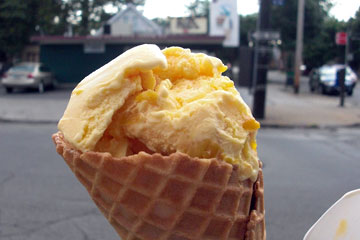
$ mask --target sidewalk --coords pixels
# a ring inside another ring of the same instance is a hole
[[[290,87],[285,88],[285,76],[278,72],[270,72],[267,88],[265,119],[261,121],[263,127],[292,127],[313,128],[355,126],[360,126],[360,85],[355,88],[354,96],[350,97],[346,99],[344,108],[339,107],[339,96],[325,96],[318,94],[313,94],[308,92],[306,79],[302,79],[302,83],[299,94],[295,95]],[[68,86],[40,94],[35,92],[29,93],[25,93],[5,94],[2,88],[0,91],[0,122],[11,122],[34,123],[43,124],[47,123],[54,124],[60,119],[66,107],[73,86]],[[247,88],[239,88],[239,92],[251,109],[254,101]]]
[[[339,98],[332,96],[324,96],[306,93],[300,93],[299,95],[295,95],[290,88],[286,89],[283,85],[270,84],[267,88],[267,98],[265,114],[265,119],[260,121],[264,127],[294,127],[313,128],[355,126],[360,126],[360,107],[354,104],[347,103],[344,108],[339,107]],[[251,108],[253,107],[253,98],[249,94],[247,89],[240,89],[241,95]]]
[[[12,94],[6,94],[4,90],[0,87],[0,122],[8,122],[29,123],[44,124],[51,123],[56,124],[63,114],[68,102],[72,90],[75,86],[61,86],[51,91],[47,91],[42,94],[35,92],[16,92]]]
[[[309,90],[307,77],[302,77],[300,84],[300,93],[295,95],[291,86],[286,87],[285,84],[286,79],[284,74],[276,71],[268,72],[268,81],[266,99],[265,119],[261,121],[263,127],[287,127],[320,128],[329,127],[360,126],[360,88],[358,85],[354,91],[354,96],[345,98],[345,107],[339,107],[339,96],[322,95],[318,93],[310,93]],[[246,88],[240,88],[239,91],[241,95],[250,107],[253,108],[253,97]]]

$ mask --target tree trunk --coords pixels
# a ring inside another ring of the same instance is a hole
[[[83,35],[88,35],[89,33],[89,14],[90,16],[89,9],[89,0],[83,0],[81,3],[81,12],[82,10],[81,18],[81,22],[80,27],[81,25],[80,34]]]

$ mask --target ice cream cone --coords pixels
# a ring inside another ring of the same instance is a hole
[[[90,151],[84,153],[75,149],[63,139],[63,135],[59,132],[52,136],[57,151],[64,159],[77,178],[86,188],[95,203],[117,232],[122,240],[131,240],[135,239],[152,240],[169,239],[173,240],[200,239],[251,239],[255,240],[266,239],[264,209],[263,178],[261,168],[255,183],[249,180],[239,182],[237,166],[215,159],[205,159],[193,158],[178,152],[165,157],[159,154],[148,154],[144,152],[121,158],[114,158],[110,154]]]

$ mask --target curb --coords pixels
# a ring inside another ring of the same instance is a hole
[[[325,129],[330,130],[340,128],[360,128],[360,122],[351,124],[341,125],[319,125],[315,124],[311,125],[293,125],[289,124],[289,125],[276,124],[266,123],[261,123],[260,121],[261,127],[261,128],[268,129]],[[6,118],[0,117],[0,123],[19,124],[31,124],[35,125],[48,124],[57,124],[59,120],[44,120],[38,119],[40,120],[30,119],[18,119]]]
[[[261,129],[262,128],[283,129],[328,129],[328,130],[340,128],[360,128],[360,121],[359,123],[355,123],[342,125],[319,125],[315,124],[311,125],[290,125],[272,124],[268,124],[262,123],[260,122]]]
[[[57,124],[58,122],[59,121],[49,120],[44,120],[38,119],[40,120],[28,119],[16,119],[6,118],[0,117],[0,123],[18,124],[32,124],[36,125],[45,124]]]

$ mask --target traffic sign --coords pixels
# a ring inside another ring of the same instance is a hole
[[[345,32],[337,32],[336,35],[336,44],[339,45],[346,45],[347,43],[347,33]]]
[[[264,41],[279,40],[280,38],[280,33],[276,31],[257,31],[252,34],[252,37],[257,40]]]

